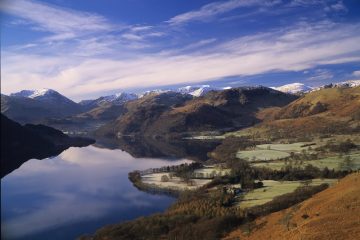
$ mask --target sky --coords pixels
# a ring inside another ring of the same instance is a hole
[[[300,82],[312,86],[318,86],[326,83],[360,79],[360,0],[230,0],[214,1],[198,0],[194,1],[176,0],[91,0],[2,0],[0,4],[1,22],[1,93],[6,94],[25,89],[51,88],[75,100],[91,98],[122,91],[135,92],[160,88],[165,89],[189,85],[208,84],[219,87],[253,85],[277,86],[294,82]]]

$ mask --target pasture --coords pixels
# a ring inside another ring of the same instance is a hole
[[[247,160],[253,162],[258,161],[273,160],[285,158],[289,156],[290,156],[290,154],[286,152],[282,151],[272,150],[266,150],[260,149],[260,150],[254,149],[256,150],[252,150],[238,151],[235,157]]]
[[[282,160],[270,162],[265,162],[253,163],[252,166],[257,167],[264,167],[269,168],[275,170],[279,170],[284,167],[291,165],[294,167],[304,167],[310,164],[323,170],[326,166],[328,169],[341,170],[356,170],[360,169],[360,153],[355,153],[349,154],[341,157],[339,156],[333,156],[320,159],[313,160],[293,161],[282,161]],[[350,156],[350,160],[346,160],[346,156]]]
[[[151,174],[144,175],[141,177],[143,183],[157,188],[175,190],[194,190],[210,182],[212,180],[210,179],[191,179],[191,184],[188,184],[178,177],[172,176],[170,176],[170,173],[153,173]],[[168,177],[169,181],[162,181],[161,179],[164,175]]]
[[[263,180],[264,187],[253,190],[249,192],[245,193],[243,199],[238,202],[237,206],[241,208],[247,208],[255,206],[264,204],[271,201],[276,197],[284,194],[293,192],[296,188],[300,187],[303,183],[302,181],[283,181]],[[309,185],[312,186],[320,185],[324,183],[331,185],[338,181],[337,179],[313,179]]]
[[[264,149],[273,150],[282,151],[290,153],[290,152],[299,153],[303,150],[307,150],[309,148],[309,144],[314,144],[310,142],[296,142],[298,143],[284,144],[265,144],[257,145],[256,148],[260,149]],[[310,147],[313,147],[317,145],[315,145],[310,145]]]

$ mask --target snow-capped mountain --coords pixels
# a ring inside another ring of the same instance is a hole
[[[207,93],[211,91],[221,90],[221,88],[218,88],[210,87],[210,85],[201,85],[197,86],[188,86],[182,87],[177,89],[177,92],[184,94],[189,94],[196,97],[203,96]]]
[[[355,87],[360,86],[360,80],[349,80],[347,81],[346,81],[338,83],[333,84],[334,86],[339,87]]]
[[[209,86],[205,86],[207,87],[202,87],[190,93],[190,95],[192,95],[196,97],[198,97],[206,95],[208,92],[218,90],[220,89],[216,89]]]
[[[21,97],[34,98],[46,96],[49,96],[53,94],[59,94],[59,93],[51,89],[49,89],[43,88],[45,89],[29,90],[23,90],[19,92],[10,94],[10,96],[16,96]]]
[[[11,95],[2,97],[1,105],[2,109],[2,112],[13,119],[19,122],[25,123],[36,122],[42,119],[47,118],[53,118],[66,117],[71,115],[80,113],[82,111],[82,107],[68,98],[62,95],[56,91],[51,89],[39,89],[37,90],[23,90],[19,92],[10,94]]]
[[[76,103],[54,90],[43,88],[45,89],[29,90],[23,90],[19,92],[10,94],[10,97],[22,97],[29,98],[37,100],[44,102],[62,104],[76,104]]]
[[[160,89],[157,89],[153,90],[149,90],[144,92],[137,95],[139,99],[140,98],[141,98],[148,95],[155,94],[159,94],[171,91],[172,90],[164,90]]]
[[[138,94],[138,98],[141,98],[148,95],[153,94],[159,94],[167,92],[172,92],[184,94],[188,94],[193,96],[196,97],[204,96],[206,94],[211,91],[218,91],[222,90],[231,89],[231,87],[226,87],[220,88],[216,87],[212,87],[209,85],[195,85],[193,86],[188,86],[177,88],[179,89],[171,90],[156,89],[154,90],[146,91],[140,94]]]
[[[96,99],[90,100],[84,100],[78,103],[88,109],[94,108],[105,104],[110,103],[117,105],[123,104],[124,103],[138,98],[138,95],[131,93],[120,92],[112,95],[102,96]]]
[[[314,88],[314,91],[319,90],[325,88],[331,88],[340,87],[338,88],[345,87],[356,87],[360,86],[360,80],[347,80],[349,81],[345,81],[336,83],[332,83],[320,86],[321,87]]]
[[[11,93],[10,96],[19,97],[25,97],[29,98],[33,93],[34,95],[35,90],[22,90],[22,91],[14,93]]]
[[[272,89],[280,91],[285,93],[289,93],[293,94],[309,92],[309,91],[313,90],[313,87],[308,86],[302,83],[290,83],[292,84],[287,84],[282,86],[276,87],[271,87]]]
[[[122,93],[117,93],[112,95],[101,97],[98,99],[103,98],[99,101],[110,102],[115,104],[119,104],[136,99],[139,97],[135,94],[131,93],[120,92]]]
[[[190,93],[195,91],[202,87],[202,86],[186,86],[184,87],[178,88],[176,91],[183,94],[190,94]],[[203,85],[204,88],[205,87],[210,85]]]

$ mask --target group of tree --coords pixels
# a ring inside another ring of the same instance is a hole
[[[343,141],[339,143],[331,141],[329,141],[323,146],[316,149],[319,151],[328,151],[338,153],[348,153],[352,150],[354,150],[358,148],[358,146],[349,139],[345,140],[347,141]]]

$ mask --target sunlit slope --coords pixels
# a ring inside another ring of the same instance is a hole
[[[259,118],[265,121],[252,128],[246,129],[235,133],[235,135],[251,135],[279,137],[291,137],[310,134],[323,133],[350,133],[359,132],[360,126],[360,87],[352,88],[331,88],[323,89],[309,93],[296,100],[284,107],[280,108],[267,109],[258,113]]]
[[[298,99],[286,106],[281,109],[274,118],[283,119],[305,117],[315,115],[323,115],[341,117],[346,117],[353,118],[360,117],[360,87],[355,87],[353,88],[330,88],[322,89],[318,91],[311,92]]]
[[[257,219],[254,224],[239,228],[228,235],[225,239],[260,240],[282,240],[280,239],[295,240],[303,239],[310,240],[328,240],[347,239],[351,240],[356,239],[360,236],[360,173],[355,173],[346,177],[334,186],[295,206],[282,211],[273,213],[267,216]]]

